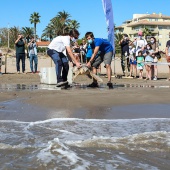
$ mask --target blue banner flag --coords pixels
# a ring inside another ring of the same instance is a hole
[[[103,7],[105,15],[107,25],[108,31],[108,39],[109,41],[112,45],[113,47],[115,52],[114,34],[114,26],[113,13],[112,4],[111,0],[102,0]]]

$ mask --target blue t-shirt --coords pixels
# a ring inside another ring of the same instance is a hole
[[[100,52],[105,54],[109,52],[112,52],[113,50],[113,48],[109,41],[105,39],[99,38],[94,38],[94,40],[92,44],[91,45],[92,49],[93,49],[98,46],[99,46],[99,50]]]
[[[87,47],[86,58],[91,58],[92,54],[93,54],[93,50],[90,44],[89,43]]]

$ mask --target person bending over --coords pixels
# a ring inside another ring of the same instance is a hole
[[[47,53],[52,59],[55,64],[56,68],[57,86],[55,87],[59,87],[64,86],[68,84],[67,79],[68,72],[69,70],[69,66],[67,54],[78,68],[82,66],[81,65],[80,62],[77,61],[74,56],[72,50],[70,46],[70,41],[71,41],[75,42],[76,40],[79,36],[79,32],[75,29],[73,29],[66,35],[58,36],[52,40],[48,47]]]
[[[87,32],[85,35],[85,37],[90,45],[91,45],[92,49],[94,49],[93,53],[88,63],[87,62],[87,67],[92,67],[96,69],[93,69],[93,73],[96,74],[96,70],[100,65],[103,61],[106,67],[107,74],[108,80],[107,86],[109,86],[109,88],[113,86],[111,82],[111,64],[113,53],[113,48],[111,44],[108,40],[101,38],[95,38],[93,34],[93,32]],[[92,84],[88,85],[88,87],[98,87],[98,85],[97,81],[93,79],[93,80]],[[99,51],[100,51],[100,55],[97,55]]]

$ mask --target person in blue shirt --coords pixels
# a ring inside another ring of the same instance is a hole
[[[93,52],[93,50],[90,44],[87,44],[86,51],[86,58],[87,64],[92,56]]]
[[[95,38],[93,34],[93,32],[87,32],[85,35],[85,37],[90,45],[91,45],[92,49],[94,50],[92,55],[88,63],[87,62],[87,67],[93,67],[93,73],[96,74],[96,70],[100,65],[103,61],[106,67],[107,74],[108,80],[107,86],[110,88],[114,87],[113,86],[111,82],[111,64],[113,53],[113,48],[111,44],[108,40],[101,38]],[[92,84],[88,85],[88,87],[98,87],[98,85],[97,81],[93,79],[93,80]],[[100,55],[97,55],[99,51],[100,51]]]

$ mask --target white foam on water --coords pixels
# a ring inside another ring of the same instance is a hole
[[[92,160],[96,158],[91,157],[91,154],[103,154],[103,148],[109,151],[108,155],[112,157],[112,151],[114,155],[113,162],[108,162],[112,160],[108,160],[104,166],[102,161],[98,160],[97,161],[101,167],[107,169],[111,168],[116,169],[122,162],[126,162],[126,167],[132,167],[133,163],[136,168],[157,170],[157,168],[146,163],[145,162],[135,163],[130,158],[128,159],[126,151],[130,152],[155,153],[162,153],[170,150],[170,119],[160,118],[138,119],[118,119],[114,120],[90,119],[64,118],[55,118],[42,121],[30,122],[25,122],[9,120],[0,120],[0,129],[1,127],[0,137],[1,141],[0,146],[0,150],[13,150],[31,148],[33,151],[31,156],[40,163],[46,166],[52,162],[56,164],[63,163],[65,167],[73,166],[73,170],[83,170],[93,166]],[[94,152],[91,153],[85,150],[90,148],[94,148]],[[81,152],[85,152],[83,156]]]
[[[164,132],[166,131],[160,132],[147,132],[146,133],[130,135],[125,137],[101,137],[103,136],[98,137],[94,137],[90,139],[75,141],[66,141],[65,143],[71,146],[82,147],[82,148],[87,147],[103,148],[120,149],[125,148],[132,151],[138,151],[157,152],[162,152],[166,150],[164,149],[170,149],[170,144],[169,146],[170,140],[170,132]],[[161,147],[164,146],[163,148]]]
[[[53,160],[57,162],[59,158],[64,160],[67,165],[68,163],[68,167],[74,165],[76,166],[75,170],[81,170],[88,168],[88,167],[90,164],[90,163],[79,157],[78,157],[76,153],[69,149],[69,147],[68,147],[61,142],[60,141],[58,138],[56,138],[52,141],[48,142],[48,146],[40,151],[38,155],[37,156],[38,160],[46,164],[50,163]],[[77,164],[81,164],[81,166],[79,165]]]

